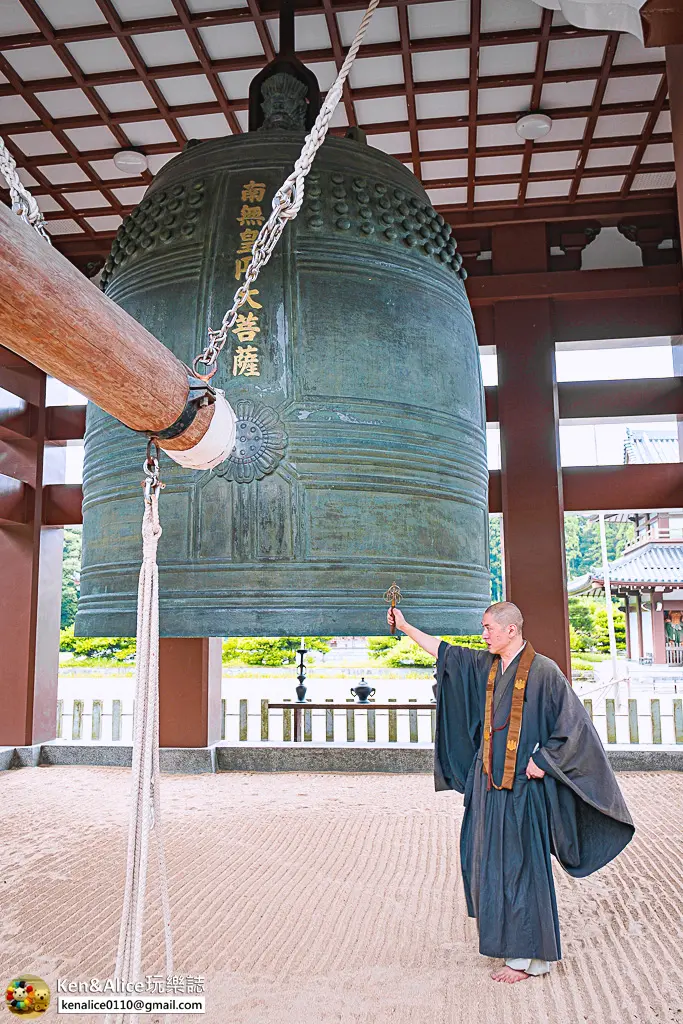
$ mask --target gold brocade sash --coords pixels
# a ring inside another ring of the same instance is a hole
[[[517,751],[521,730],[524,698],[529,672],[535,653],[528,640],[519,661],[516,672],[510,713],[504,725],[496,729],[493,725],[494,714],[493,710],[494,690],[499,658],[495,657],[490,670],[487,683],[484,727],[483,770],[488,776],[487,790],[493,787],[497,789],[512,789],[516,769]],[[509,723],[507,745],[502,783],[498,786],[493,779],[493,734],[502,729]]]

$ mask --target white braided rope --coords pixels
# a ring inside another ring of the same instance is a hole
[[[195,361],[195,373],[199,363],[212,368],[226,343],[229,331],[236,322],[238,311],[247,299],[249,291],[260,271],[267,263],[288,222],[296,217],[303,203],[305,179],[311,168],[315,156],[325,140],[331,118],[341,97],[343,88],[375,10],[381,0],[371,0],[334,84],[330,89],[291,173],[272,199],[272,213],[261,229],[252,249],[252,256],[242,284],[235,293],[232,306],[226,313],[219,330],[209,329],[209,344],[201,355]]]
[[[18,175],[16,162],[7,148],[4,142],[0,137],[0,172],[5,179],[9,188],[13,212],[17,213],[27,223],[34,228],[50,243],[50,238],[46,230],[45,221],[36,201],[21,181]]]
[[[173,961],[169,895],[161,823],[160,796],[158,680],[159,620],[157,547],[162,531],[159,520],[157,492],[154,488],[146,501],[142,526],[143,556],[139,579],[138,598],[135,710],[135,725],[133,741],[132,790],[123,908],[114,978],[124,983],[142,982],[142,944],[150,832],[156,847],[165,943],[165,966],[167,975],[173,975]],[[106,1015],[105,1024],[121,1024],[126,1017],[132,1022],[137,1020],[136,1013],[119,1013]]]

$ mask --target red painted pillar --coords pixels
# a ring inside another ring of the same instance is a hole
[[[674,154],[680,235],[683,235],[683,45],[667,45],[666,50],[667,80],[668,84]],[[672,338],[674,369],[676,375],[683,375],[683,354],[680,343],[676,344]],[[683,458],[683,418],[678,417],[679,457]]]
[[[653,660],[654,664],[666,665],[666,639],[664,622],[663,599],[663,595],[652,590],[652,600],[651,598],[652,612],[653,650]],[[658,605],[662,606],[658,611]]]
[[[159,663],[160,747],[208,747],[219,741],[221,734],[221,706],[222,647],[221,638],[162,638],[160,642]]]
[[[640,591],[637,591],[636,596],[637,631],[639,651],[639,658],[643,658],[645,653],[644,648],[643,623],[642,595]]]
[[[495,337],[498,365],[498,404],[501,435],[502,501],[505,538],[506,596],[521,608],[525,621],[525,633],[537,651],[555,660],[565,674],[570,675],[570,660],[564,541],[564,513],[559,448],[559,425],[554,343],[550,301],[542,299],[499,303],[495,310]],[[547,248],[544,225],[532,225],[528,228],[494,228],[492,233],[494,272],[510,270],[525,272],[547,270]]]
[[[679,225],[683,225],[683,45],[666,45],[666,54],[667,76],[672,126],[679,218]]]
[[[630,593],[626,593],[625,598],[625,622],[626,644],[626,656],[629,661],[632,657],[631,646],[631,637],[630,614]]]
[[[41,527],[46,414],[45,409],[46,374],[7,350],[0,347],[0,387],[5,392],[0,401],[0,706],[0,746],[27,746],[55,739],[61,595],[62,530]]]

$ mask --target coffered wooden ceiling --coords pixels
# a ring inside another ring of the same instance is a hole
[[[631,36],[579,30],[529,0],[385,0],[375,14],[332,125],[342,135],[347,125],[361,125],[371,144],[400,159],[422,180],[436,208],[456,219],[459,212],[555,203],[581,203],[672,194],[675,180],[664,56],[662,49],[646,49]],[[0,0],[0,131],[47,218],[49,231],[62,241],[111,239],[126,212],[139,202],[154,174],[192,138],[206,139],[246,131],[248,82],[278,49],[277,0]],[[316,73],[323,91],[330,86],[365,9],[364,0],[297,0],[296,41],[298,55]],[[554,122],[549,136],[535,143],[519,139],[514,122],[529,110],[547,112]],[[116,169],[112,158],[119,149],[137,147],[148,156],[149,171],[133,177]]]

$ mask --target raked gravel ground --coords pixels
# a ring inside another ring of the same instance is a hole
[[[458,839],[463,804],[456,794],[435,794],[430,776],[382,775],[234,774],[162,777],[163,825],[169,866],[176,973],[206,976],[207,1011],[203,1018],[180,1014],[168,1020],[228,1024],[673,1024],[683,1024],[683,773],[626,773],[618,776],[637,825],[636,838],[616,861],[589,879],[575,880],[556,870],[564,958],[547,977],[508,986],[491,982],[489,972],[496,963],[478,955],[476,925],[467,918],[459,870]],[[22,971],[36,973],[54,987],[57,978],[111,977],[117,943],[125,862],[130,772],[121,768],[51,767],[0,772],[0,985]],[[164,971],[154,866],[151,862],[145,965],[148,974]],[[100,1022],[105,1018],[86,1013],[73,1020]],[[58,1017],[52,1005],[45,1019]]]

